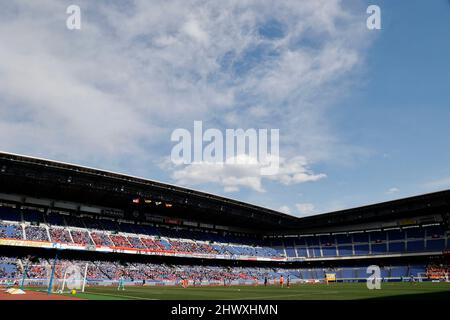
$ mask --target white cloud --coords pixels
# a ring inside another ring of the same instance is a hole
[[[140,0],[121,2],[78,1],[82,11],[82,27],[80,31],[69,31],[65,28],[66,8],[71,1],[48,0],[36,2],[10,1],[2,5],[0,16],[0,40],[4,45],[0,46],[0,149],[99,166],[104,168],[119,167],[123,170],[147,170],[152,160],[169,155],[170,133],[175,128],[192,126],[193,120],[209,121],[212,127],[251,128],[280,128],[282,155],[286,159],[279,175],[266,179],[289,185],[321,179],[324,175],[311,173],[305,164],[336,157],[336,150],[346,150],[331,131],[325,113],[330,102],[339,97],[351,75],[363,61],[364,51],[368,42],[364,19],[349,7],[344,9],[340,0],[289,1],[267,2],[254,0],[208,1],[152,1]],[[173,168],[173,179],[182,184],[217,183],[230,193],[244,187],[263,193],[263,179],[248,168],[218,169],[206,164],[201,167]],[[277,21],[282,27],[281,35],[273,37],[263,35],[259,29],[270,21]]]
[[[198,21],[194,18],[189,20],[183,25],[182,30],[184,32],[196,41],[200,42],[206,45],[208,41],[208,35],[200,26]]]
[[[278,210],[279,211],[286,214],[291,214],[291,211],[289,207],[285,205],[281,206]]]
[[[314,204],[310,203],[299,203],[295,204],[296,207],[300,216],[306,216],[313,215],[315,212],[315,208]]]
[[[185,165],[171,165],[169,161],[164,161],[163,168],[167,170],[173,170],[172,178],[176,181],[177,184],[195,186],[210,183],[218,184],[223,187],[225,192],[237,192],[243,187],[259,192],[265,192],[263,185],[263,180],[269,180],[286,185],[315,181],[326,177],[326,174],[314,174],[310,169],[306,160],[302,157],[297,157],[286,160],[283,158],[279,158],[279,173],[272,175],[261,175],[261,169],[268,166],[267,164],[261,163],[247,155],[241,155],[231,159],[227,159],[227,163],[220,163],[202,162]]]
[[[242,165],[238,164],[234,165],[211,163],[206,163],[196,163],[188,165],[181,169],[175,170],[172,175],[177,184],[193,186],[210,183],[214,183],[223,186],[225,192],[235,192],[239,191],[241,187],[246,187],[254,190],[258,192],[264,192],[264,191],[259,173],[259,167],[254,165]]]
[[[307,182],[312,182],[317,181],[326,177],[326,174],[321,173],[319,174],[315,174],[309,169],[308,164],[306,158],[301,156],[297,156],[287,160],[280,158],[280,166],[278,174],[269,176],[268,175],[268,179],[274,180],[279,182],[285,185],[289,185]]]
[[[391,187],[393,188],[389,188],[386,192],[386,193],[391,195],[399,192],[400,190],[400,189],[396,187]]]

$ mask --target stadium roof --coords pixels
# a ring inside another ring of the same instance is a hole
[[[449,225],[450,221],[450,189],[442,191],[415,196],[379,203],[343,210],[307,217],[301,218],[299,222],[299,228],[302,230],[309,230],[314,231],[328,227],[338,227],[356,225],[368,224],[376,222],[386,222],[399,221],[398,225],[417,224],[424,224],[436,222],[436,216],[438,216]]]
[[[308,217],[298,218],[265,208],[203,192],[132,176],[60,162],[8,153],[0,152],[0,192],[20,194],[33,197],[54,199],[121,209],[129,217],[136,219],[144,219],[149,215],[158,215],[183,220],[199,221],[207,224],[231,226],[268,233],[286,233],[325,229],[329,227],[345,226],[384,220],[403,219],[439,213],[448,217],[450,210],[450,190],[443,191],[344,210]],[[140,204],[132,202],[136,199]]]
[[[133,176],[55,161],[4,152],[0,152],[0,192],[13,193],[25,193],[29,196],[55,198],[111,207],[119,207],[128,211],[146,211],[141,208],[133,205],[133,199],[139,199],[143,202],[147,199],[172,205],[169,210],[162,210],[163,206],[157,208],[153,207],[151,211],[171,216],[186,219],[196,219],[209,223],[232,225],[255,228],[270,229],[274,227],[281,228],[288,228],[297,220],[296,218],[273,210],[203,192]]]

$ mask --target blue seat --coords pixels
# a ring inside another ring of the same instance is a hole
[[[303,279],[305,280],[312,279],[312,276],[310,271],[308,270],[303,270],[300,272]]]
[[[49,224],[54,225],[61,226],[66,226],[63,215],[56,213],[49,213],[46,218],[46,220]]]
[[[305,248],[298,248],[297,246],[297,256],[302,257],[307,257],[307,249]]]
[[[394,253],[400,253],[405,251],[405,242],[389,242],[389,252]]]
[[[427,250],[436,251],[441,251],[445,249],[445,239],[439,239],[435,240],[427,240],[426,246]]]
[[[372,254],[382,254],[387,252],[387,247],[385,243],[381,243],[383,244],[372,244]]]
[[[381,277],[385,278],[388,277],[389,277],[389,270],[385,269],[387,268],[382,268],[380,269],[381,273]]]
[[[19,225],[7,224],[0,224],[0,238],[17,239],[21,239],[23,238],[23,234],[22,229]]]
[[[416,241],[408,241],[407,244],[407,251],[411,252],[412,251],[424,251],[425,249],[425,247],[424,240],[420,240]]]
[[[369,275],[366,268],[355,268],[354,271],[357,279],[358,278],[364,278],[364,279],[368,277]]]
[[[320,248],[321,247],[313,247],[311,251],[310,249],[310,254],[311,252],[313,253],[313,257],[321,257]]]
[[[355,255],[368,255],[369,253],[369,245],[355,245]]]
[[[17,209],[6,207],[0,207],[0,220],[19,222],[21,221],[21,219],[20,213]]]
[[[162,245],[163,245],[166,250],[170,250],[172,246],[171,245],[167,240],[163,239],[160,240],[160,241]]]
[[[353,255],[353,251],[352,246],[338,246],[339,256],[351,256]]]
[[[322,269],[317,268],[317,269],[314,270],[313,273],[315,279],[325,279],[325,271]]]
[[[351,278],[355,278],[355,276],[353,268],[343,268],[342,271],[342,278],[351,279]]]
[[[411,265],[409,268],[409,276],[419,276],[417,275],[422,274],[426,273],[426,266],[424,265]]]
[[[407,269],[407,267],[405,266],[395,266],[397,267],[392,267],[391,270],[390,276],[393,277],[404,277],[408,276]]]
[[[296,253],[294,248],[292,247],[288,248],[286,248],[286,255],[289,257],[296,257]]]
[[[325,257],[326,256],[337,256],[337,254],[336,247],[334,246],[332,247],[322,247],[323,256]]]
[[[30,222],[34,222],[43,223],[44,221],[44,217],[42,212],[31,210],[24,210],[23,213],[23,219],[26,221]]]

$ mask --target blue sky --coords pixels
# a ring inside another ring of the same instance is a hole
[[[330,172],[326,189],[330,199],[350,206],[380,201],[448,188],[450,187],[450,151],[445,146],[450,133],[448,122],[450,118],[450,62],[448,58],[450,53],[450,1],[435,1],[425,4],[420,1],[386,1],[380,3],[384,17],[382,29],[379,36],[368,53],[367,60],[366,78],[363,85],[353,92],[333,109],[336,113],[331,116],[339,133],[353,143],[370,149],[373,154],[356,162],[348,168],[340,170],[334,166],[325,166],[323,171]],[[311,202],[320,201],[322,190],[315,188]]]
[[[315,214],[450,188],[450,151],[448,147],[450,106],[450,2],[442,0],[429,2],[419,1],[231,1],[224,3],[209,1],[119,1],[107,2],[46,0],[38,3],[10,0],[0,12],[0,39],[5,45],[0,46],[0,150],[64,161],[126,173],[223,195],[300,216]],[[171,132],[178,128],[193,129],[193,120],[202,120],[205,128],[270,128],[280,129],[281,173],[270,178],[259,176],[254,169],[230,167],[224,169],[205,164],[177,166],[168,160],[173,144],[170,140]],[[66,9],[69,4],[79,4],[82,14],[82,30],[71,31],[65,28]],[[366,29],[366,8],[370,3],[381,7],[382,30]]]

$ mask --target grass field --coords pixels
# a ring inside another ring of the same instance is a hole
[[[77,293],[75,297],[92,300],[228,300],[343,300],[366,299],[429,299],[450,300],[450,283],[435,283],[425,282],[416,284],[406,283],[383,283],[381,290],[368,290],[365,283],[341,283],[328,285],[324,284],[307,284],[295,285],[288,288],[282,288],[274,286],[262,287],[241,286],[225,287],[191,287],[187,288],[175,287],[127,287],[125,291],[119,291],[114,287],[93,287],[87,288],[85,293]]]

